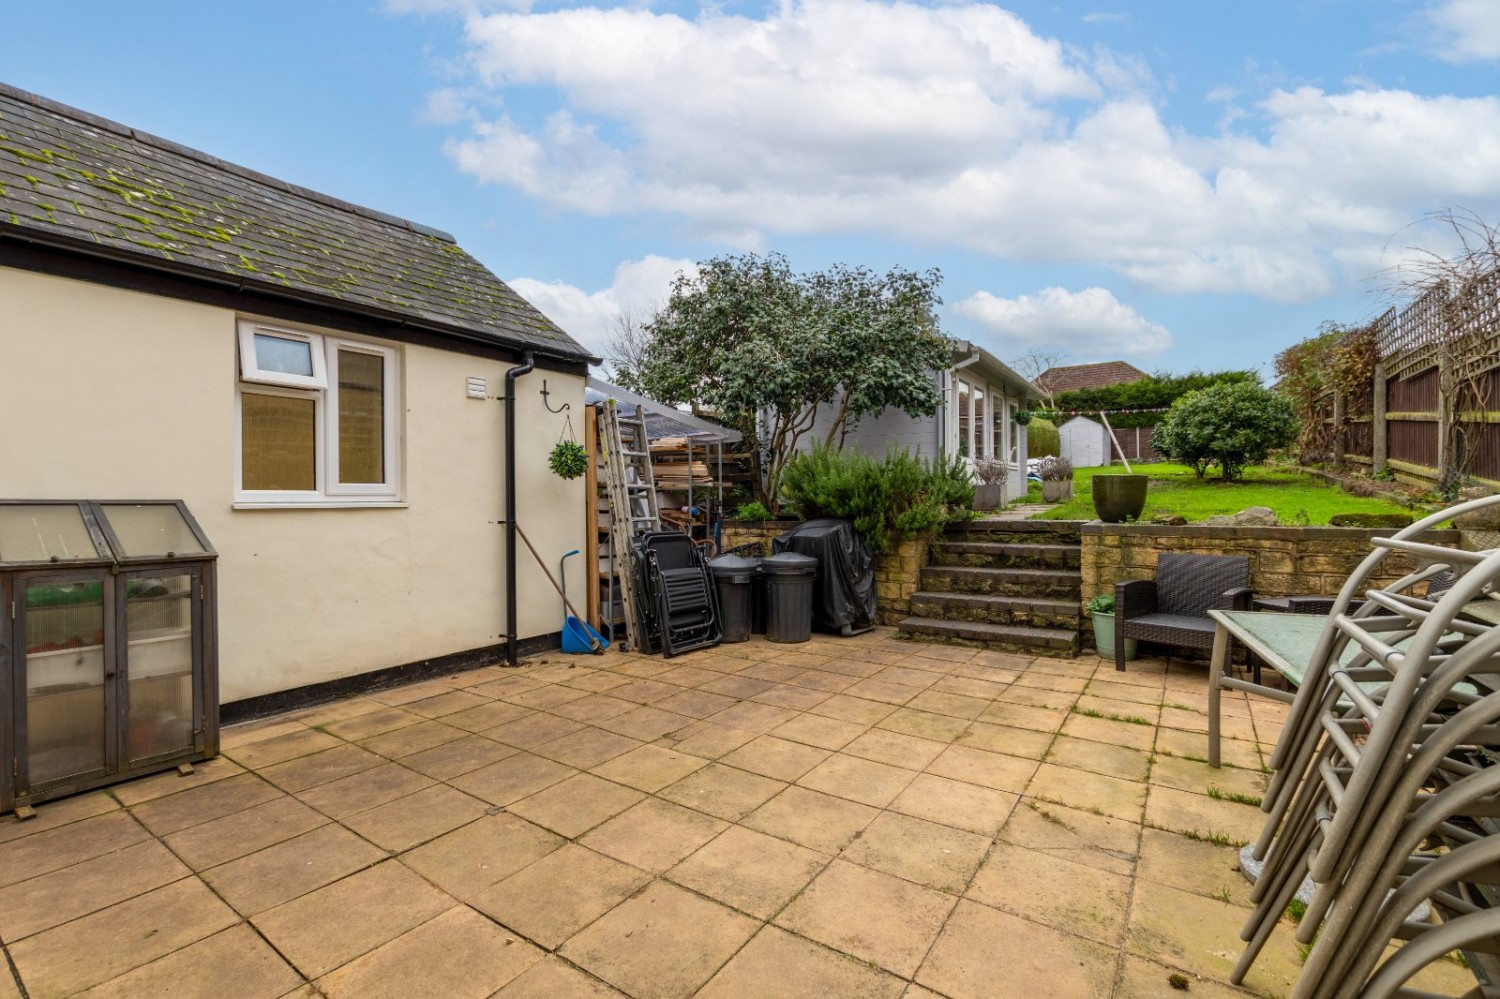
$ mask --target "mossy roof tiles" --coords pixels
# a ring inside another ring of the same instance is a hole
[[[591,354],[462,249],[448,234],[291,185],[211,156],[0,84],[0,236],[19,236],[64,249],[197,276],[315,304],[416,323],[435,331],[476,336],[510,348],[531,349],[566,360],[589,360]]]

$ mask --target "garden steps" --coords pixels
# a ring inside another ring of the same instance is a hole
[[[956,643],[1030,655],[1077,656],[1080,647],[1081,539],[1079,522],[988,519],[954,524],[930,548],[931,564],[920,570],[919,590],[910,597],[911,616],[900,622],[899,631],[910,638]]]
[[[931,544],[932,565],[948,567],[1007,568],[1052,568],[1075,569],[1079,567],[1081,551],[1079,544],[1028,544],[1000,542],[942,541]]]
[[[1064,628],[1076,631],[1080,617],[1077,600],[1058,600],[1041,598],[943,592],[919,592],[911,596],[912,616],[950,620],[1044,628]]]
[[[1081,545],[1081,521],[1015,520],[996,518],[970,520],[950,525],[945,532],[945,542],[981,542],[1019,544],[1042,544]]]
[[[920,571],[920,589],[929,592],[949,592],[1058,599],[1078,598],[1081,591],[1081,577],[1078,569],[1034,568],[986,568],[959,566],[927,566]]]
[[[1078,635],[1075,630],[1060,628],[1053,629],[918,617],[911,617],[900,622],[900,632],[920,640],[936,640],[954,644],[970,644],[997,651],[1014,652],[1031,655],[1076,656],[1078,649]]]

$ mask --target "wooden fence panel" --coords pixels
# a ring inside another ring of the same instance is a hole
[[[1392,378],[1387,384],[1387,413],[1435,412],[1438,407],[1438,368],[1430,367],[1423,371],[1403,378]]]
[[[1398,420],[1388,422],[1389,455],[1391,459],[1407,462],[1435,469],[1438,459],[1437,422]]]
[[[1130,461],[1151,462],[1164,460],[1156,450],[1153,443],[1154,426],[1143,427],[1115,427],[1115,434],[1119,442],[1119,447],[1115,447],[1111,441],[1111,461],[1119,461],[1123,458]]]

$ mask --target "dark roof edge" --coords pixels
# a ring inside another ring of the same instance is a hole
[[[501,335],[484,335],[462,327],[413,317],[399,312],[361,305],[330,296],[322,296],[256,280],[219,273],[203,268],[186,266],[167,260],[155,260],[139,254],[66,238],[50,238],[37,231],[12,232],[13,226],[0,226],[0,239],[32,244],[78,256],[89,257],[133,269],[156,272],[236,291],[248,291],[329,311],[360,316],[389,324],[396,328],[408,328],[455,340],[491,347],[502,347],[523,355],[528,353],[566,363],[602,364],[602,359],[582,351],[576,353],[545,349],[529,342],[509,339]]]
[[[329,207],[456,245],[457,241],[453,235],[444,231],[330,196],[218,158],[210,154],[93,114],[10,85],[0,81],[0,96],[8,97],[39,108],[199,162],[222,172],[232,174]]]

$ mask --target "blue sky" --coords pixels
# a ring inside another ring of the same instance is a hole
[[[1462,206],[1500,223],[1500,21],[1494,0],[1262,0],[1256,3],[897,3],[874,0],[592,4],[422,0],[78,3],[62,18],[53,4],[7,5],[0,80],[309,187],[454,232],[461,244],[585,343],[599,349],[616,313],[649,314],[678,270],[716,253],[781,250],[798,270],[842,263],[943,270],[944,328],[1013,361],[1038,348],[1075,363],[1124,358],[1147,370],[1254,368],[1266,373],[1277,350],[1314,332],[1319,321],[1362,322],[1391,302],[1389,269],[1440,235],[1411,222],[1434,210]]]

